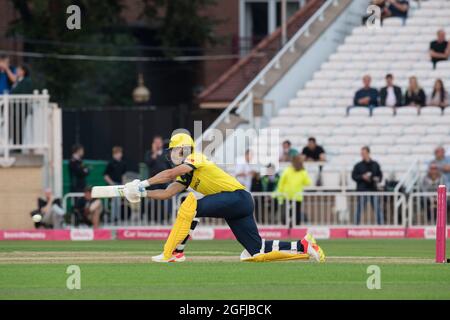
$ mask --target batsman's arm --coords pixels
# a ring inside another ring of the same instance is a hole
[[[147,182],[146,186],[151,185],[168,183],[173,181],[179,176],[181,176],[192,171],[193,169],[192,167],[186,164],[182,164],[170,169],[168,169],[163,171],[144,181],[144,183]]]
[[[165,189],[159,189],[147,191],[147,197],[159,200],[165,200],[171,198],[177,194],[185,190],[186,186],[178,182],[173,182]]]

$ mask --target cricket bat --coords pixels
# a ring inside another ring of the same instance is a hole
[[[123,191],[125,186],[123,185],[117,185],[113,186],[94,186],[92,189],[92,198],[107,198],[124,197],[124,193]]]

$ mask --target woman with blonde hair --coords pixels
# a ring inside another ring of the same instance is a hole
[[[426,102],[426,96],[424,90],[419,86],[417,78],[415,76],[411,76],[409,79],[409,85],[405,93],[405,106],[414,106],[421,107],[425,106]]]

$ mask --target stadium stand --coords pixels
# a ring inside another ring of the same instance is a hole
[[[345,181],[339,183],[352,187],[353,183],[348,174],[355,163],[360,159],[359,152],[363,145],[371,145],[373,158],[380,163],[386,177],[400,178],[415,159],[422,161],[430,160],[433,156],[433,149],[438,145],[450,145],[450,107],[443,111],[439,107],[425,106],[418,115],[418,109],[414,107],[403,107],[394,112],[392,108],[384,107],[375,108],[371,116],[367,107],[354,107],[346,117],[346,108],[351,105],[355,91],[361,87],[361,77],[368,73],[372,78],[372,87],[379,89],[385,85],[384,76],[389,73],[394,75],[396,85],[401,86],[404,95],[410,76],[416,76],[429,97],[435,79],[440,78],[449,86],[450,82],[450,61],[439,62],[435,71],[428,55],[429,44],[435,37],[438,29],[444,29],[450,35],[450,1],[434,0],[422,2],[421,7],[412,8],[406,21],[396,18],[385,19],[382,27],[377,29],[364,26],[356,27],[353,31],[314,75],[313,77],[277,115],[271,119],[269,128],[280,129],[281,140],[288,139],[292,141],[294,147],[301,149],[306,143],[308,136],[314,136],[327,152],[329,163],[324,173],[323,183],[336,184],[338,180],[331,167],[344,167],[347,173]]]

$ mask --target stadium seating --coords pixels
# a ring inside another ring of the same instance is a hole
[[[398,179],[408,168],[414,159],[423,160],[432,160],[434,148],[439,144],[450,145],[450,107],[443,112],[439,107],[425,107],[419,111],[414,107],[402,107],[395,113],[392,108],[383,107],[375,108],[371,117],[367,108],[351,108],[348,117],[345,110],[352,104],[353,95],[362,85],[361,77],[369,73],[372,77],[372,86],[379,89],[385,85],[384,76],[391,72],[395,78],[395,83],[405,91],[410,76],[415,75],[429,97],[435,80],[440,77],[449,89],[450,85],[450,61],[439,63],[434,71],[428,55],[429,42],[435,39],[437,30],[443,27],[450,36],[450,1],[440,0],[422,2],[422,7],[412,10],[405,24],[401,19],[391,18],[385,20],[382,28],[372,29],[362,26],[356,27],[353,31],[306,84],[280,113],[270,120],[270,127],[280,129],[282,139],[290,139],[296,148],[301,149],[305,144],[308,136],[314,136],[327,152],[329,161],[324,172],[323,181],[325,185],[343,184],[343,179],[347,185],[352,184],[350,173],[352,166],[360,159],[359,155],[361,146],[368,145],[372,147],[373,158],[379,161],[386,176],[393,175]],[[344,167],[347,171],[345,179],[335,173]]]

